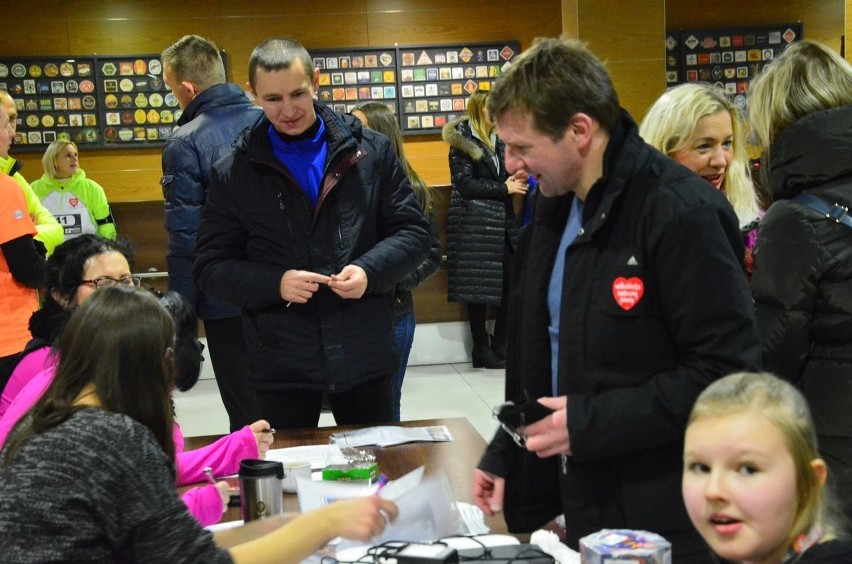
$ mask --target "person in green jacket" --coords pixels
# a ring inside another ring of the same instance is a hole
[[[116,239],[116,226],[110,210],[104,189],[94,181],[87,178],[84,170],[80,168],[77,146],[71,141],[64,139],[58,139],[49,145],[41,161],[45,172],[41,178],[32,183],[33,190],[44,206],[52,212],[63,226],[66,240],[87,233],[96,234],[108,239]]]
[[[7,149],[0,154],[0,172],[10,176],[22,187],[28,212],[37,230],[37,235],[33,238],[45,247],[46,255],[50,256],[55,248],[64,241],[64,230],[52,213],[42,205],[40,199],[36,196],[31,187],[19,171],[22,167],[22,163],[9,156]],[[9,119],[9,124],[14,134],[17,124],[17,107],[14,100],[8,92],[0,89],[0,105],[5,109]]]

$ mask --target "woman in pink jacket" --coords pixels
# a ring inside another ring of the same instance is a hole
[[[16,368],[0,399],[0,448],[4,443],[9,431],[47,389],[54,376],[57,362],[50,345],[61,332],[72,308],[86,300],[96,289],[116,285],[139,285],[139,279],[131,275],[128,259],[132,252],[121,243],[90,235],[83,235],[59,246],[48,262],[48,292],[43,309],[33,315],[30,328],[36,337],[27,348],[27,353]],[[173,436],[177,452],[177,485],[184,485],[205,481],[204,468],[211,467],[214,474],[221,476],[236,473],[241,459],[263,457],[271,444],[272,436],[262,431],[270,426],[262,420],[233,433],[206,447],[192,451],[183,451],[184,440],[179,427],[176,423]],[[197,339],[197,320],[190,306],[178,293],[166,292],[160,299],[174,317],[176,330],[175,359],[176,388],[184,392],[197,382],[201,364],[201,345]],[[205,526],[219,521],[226,506],[228,484],[223,481],[187,491],[183,498],[191,513]]]

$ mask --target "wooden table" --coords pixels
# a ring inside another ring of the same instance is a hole
[[[427,474],[441,469],[447,475],[456,500],[471,503],[472,472],[487,444],[465,417],[400,422],[396,425],[407,427],[446,425],[453,436],[453,442],[428,442],[410,443],[383,448],[371,447],[376,455],[379,469],[391,479],[395,479],[421,466],[425,466]],[[360,428],[364,426],[337,426],[277,431],[272,448],[281,448],[320,444],[327,444],[332,433]],[[212,443],[219,436],[186,437],[185,448],[190,450]],[[494,517],[486,517],[486,523],[494,533],[506,533],[507,529],[502,514]],[[284,513],[299,512],[297,495],[284,493]],[[241,519],[239,508],[229,508],[222,521],[232,521]]]

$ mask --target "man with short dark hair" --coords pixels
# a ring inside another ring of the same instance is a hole
[[[256,386],[262,416],[277,428],[317,426],[325,392],[337,424],[372,424],[393,421],[393,375],[397,364],[392,327],[392,300],[396,284],[425,259],[431,246],[431,233],[405,173],[387,138],[364,127],[351,115],[338,115],[314,99],[320,76],[305,48],[290,39],[271,39],[254,48],[249,65],[249,84],[266,117],[242,135],[232,155],[217,163],[200,228],[194,273],[199,286],[208,293],[233,300],[243,306],[250,376]]]
[[[533,220],[521,238],[510,293],[506,399],[533,398],[553,412],[538,420],[524,420],[519,428],[499,429],[474,474],[474,495],[477,505],[490,515],[503,509],[511,531],[532,531],[562,513],[569,545],[576,549],[580,537],[605,528],[648,529],[672,541],[674,562],[711,562],[709,552],[691,524],[680,496],[683,433],[693,402],[706,385],[728,373],[760,368],[760,353],[749,290],[741,261],[743,249],[736,215],[723,195],[694,174],[643,142],[631,117],[619,107],[617,95],[602,63],[578,41],[544,38],[520,56],[496,83],[487,105],[506,148],[507,170],[523,170],[540,184]]]
[[[244,91],[236,85],[226,82],[224,65],[219,51],[211,41],[195,35],[186,35],[162,52],[163,77],[184,112],[177,121],[178,127],[167,140],[162,157],[163,175],[161,179],[165,209],[165,226],[169,234],[166,259],[169,275],[168,288],[184,295],[193,305],[204,325],[210,357],[220,394],[229,417],[231,432],[259,419],[255,394],[247,379],[245,344],[239,306],[212,297],[198,290],[192,277],[192,264],[195,256],[197,231],[207,196],[213,164],[231,151],[238,134],[258,120],[263,113],[253,106]]]

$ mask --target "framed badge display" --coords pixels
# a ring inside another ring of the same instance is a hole
[[[399,45],[383,48],[350,48],[333,50],[309,49],[315,68],[319,69],[318,98],[338,113],[351,112],[357,105],[367,102],[385,103],[398,118],[403,135],[439,134],[444,124],[465,113],[469,95],[478,90],[491,88],[493,82],[520,51],[519,41],[509,40],[503,42],[412,46]]]
[[[490,90],[494,81],[520,52],[520,47],[517,41],[506,42],[399,47],[400,67],[400,123],[403,134],[439,134],[444,124],[464,114],[466,110],[468,97],[478,90]]]
[[[398,69],[396,48],[385,48],[354,49],[338,50],[310,50],[314,65],[319,70],[319,84],[317,98],[339,113],[349,112],[358,104],[372,101],[386,104],[396,115],[398,94],[397,87]]]
[[[0,89],[6,90],[14,100],[18,114],[16,127],[15,146],[23,150],[41,151],[58,138],[66,138],[74,141],[80,148],[100,144],[102,137],[98,112],[98,101],[95,92],[95,58],[76,57],[72,59],[53,57],[27,58],[10,58],[0,57]]]
[[[736,27],[711,29],[681,30],[666,34],[666,77],[668,86],[689,82],[705,82],[714,83],[731,95],[735,103],[741,110],[745,108],[749,83],[760,71],[794,41],[801,40],[803,36],[803,22],[766,25],[758,27]]]
[[[117,57],[97,57],[96,64],[98,87],[99,117],[102,124],[103,144],[108,147],[144,146],[161,144],[169,137],[176,119],[181,116],[177,99],[168,89],[163,79],[161,62],[158,55],[136,55]]]
[[[8,91],[14,100],[18,111],[15,145],[17,151],[44,151],[52,141],[62,138],[71,140],[82,150],[89,148],[119,148],[156,146],[164,144],[182,113],[176,98],[165,85],[159,53],[118,56],[93,56],[20,58],[0,56],[0,88]],[[227,69],[225,54],[221,52],[225,64]]]

